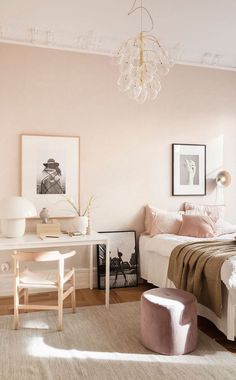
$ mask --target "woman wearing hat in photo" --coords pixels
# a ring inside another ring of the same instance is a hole
[[[53,158],[49,158],[47,162],[48,163],[42,163],[45,167],[42,173],[42,175],[38,191],[39,194],[65,194],[65,189],[63,185],[62,186],[61,175],[61,171],[59,167],[59,163],[54,160]]]

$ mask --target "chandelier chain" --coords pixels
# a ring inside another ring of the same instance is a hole
[[[147,8],[142,5],[142,0],[141,1],[141,5],[140,5],[136,7],[137,0],[135,0],[133,4],[133,5],[128,13],[128,15],[130,15],[137,11],[139,9],[141,10],[140,14],[141,20],[140,19],[141,25],[141,32],[146,33],[148,33],[152,31],[154,27],[154,24],[153,19],[150,12],[149,12]],[[151,21],[151,25],[150,29],[146,30],[143,30],[143,9],[146,12],[149,17],[150,21]]]

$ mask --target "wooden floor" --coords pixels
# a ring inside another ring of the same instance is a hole
[[[110,290],[110,303],[118,303],[135,301],[139,301],[142,293],[146,290],[150,289],[152,286],[144,284],[146,285],[139,285],[138,287],[128,288],[118,288]],[[228,341],[224,335],[210,322],[204,318],[200,317],[198,319],[199,327],[202,331],[212,338],[231,352],[236,354],[236,341],[234,342]],[[81,289],[76,291],[76,301],[77,307],[86,306],[99,305],[105,303],[105,293],[103,290],[93,289],[94,290],[86,289]],[[39,304],[43,303],[52,305],[56,303],[56,295],[55,291],[50,293],[43,293],[35,295],[31,295],[29,301],[35,304]],[[13,297],[0,297],[0,315],[13,314]],[[64,307],[70,307],[70,297],[64,301]]]

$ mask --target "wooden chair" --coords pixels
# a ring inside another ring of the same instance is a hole
[[[63,254],[57,251],[39,252],[20,252],[14,251],[13,260],[14,258],[14,318],[13,329],[19,329],[19,310],[58,310],[58,330],[62,332],[63,326],[63,303],[64,299],[71,295],[72,310],[74,313],[76,309],[75,290],[75,271],[73,267],[69,272],[65,274],[64,269],[64,264],[65,260],[75,255],[76,251],[73,251]],[[58,293],[58,302],[56,306],[42,305],[28,305],[28,289],[37,289],[38,288],[44,289],[48,288],[57,289]],[[53,261],[58,261],[58,273],[54,278],[50,279],[49,272],[32,272],[26,268],[20,273],[20,262],[51,262]],[[24,303],[20,303],[21,296],[24,296]],[[65,284],[70,286],[66,289],[64,287]]]

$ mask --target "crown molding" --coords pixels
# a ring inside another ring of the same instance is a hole
[[[79,35],[63,31],[56,31],[33,27],[28,28],[24,27],[20,28],[12,27],[5,27],[0,25],[0,43],[15,44],[33,47],[53,49],[81,53],[108,56],[112,57],[115,51],[119,48],[121,41],[115,38],[103,36],[99,36],[94,30],[90,30],[87,34]],[[236,72],[236,63],[231,60],[231,64],[226,64],[226,59],[221,55],[209,52],[197,53],[191,49],[181,47],[179,43],[172,47],[167,47],[173,57],[176,64],[206,68],[231,71]]]
[[[113,50],[112,46],[118,46],[118,42],[113,38],[98,35],[94,30],[89,30],[86,34],[80,35],[64,31],[56,31],[34,27],[24,27],[20,28],[10,26],[6,27],[0,25],[0,42],[25,45],[30,46],[50,48],[54,49],[84,52],[89,52],[97,54],[111,55]]]

